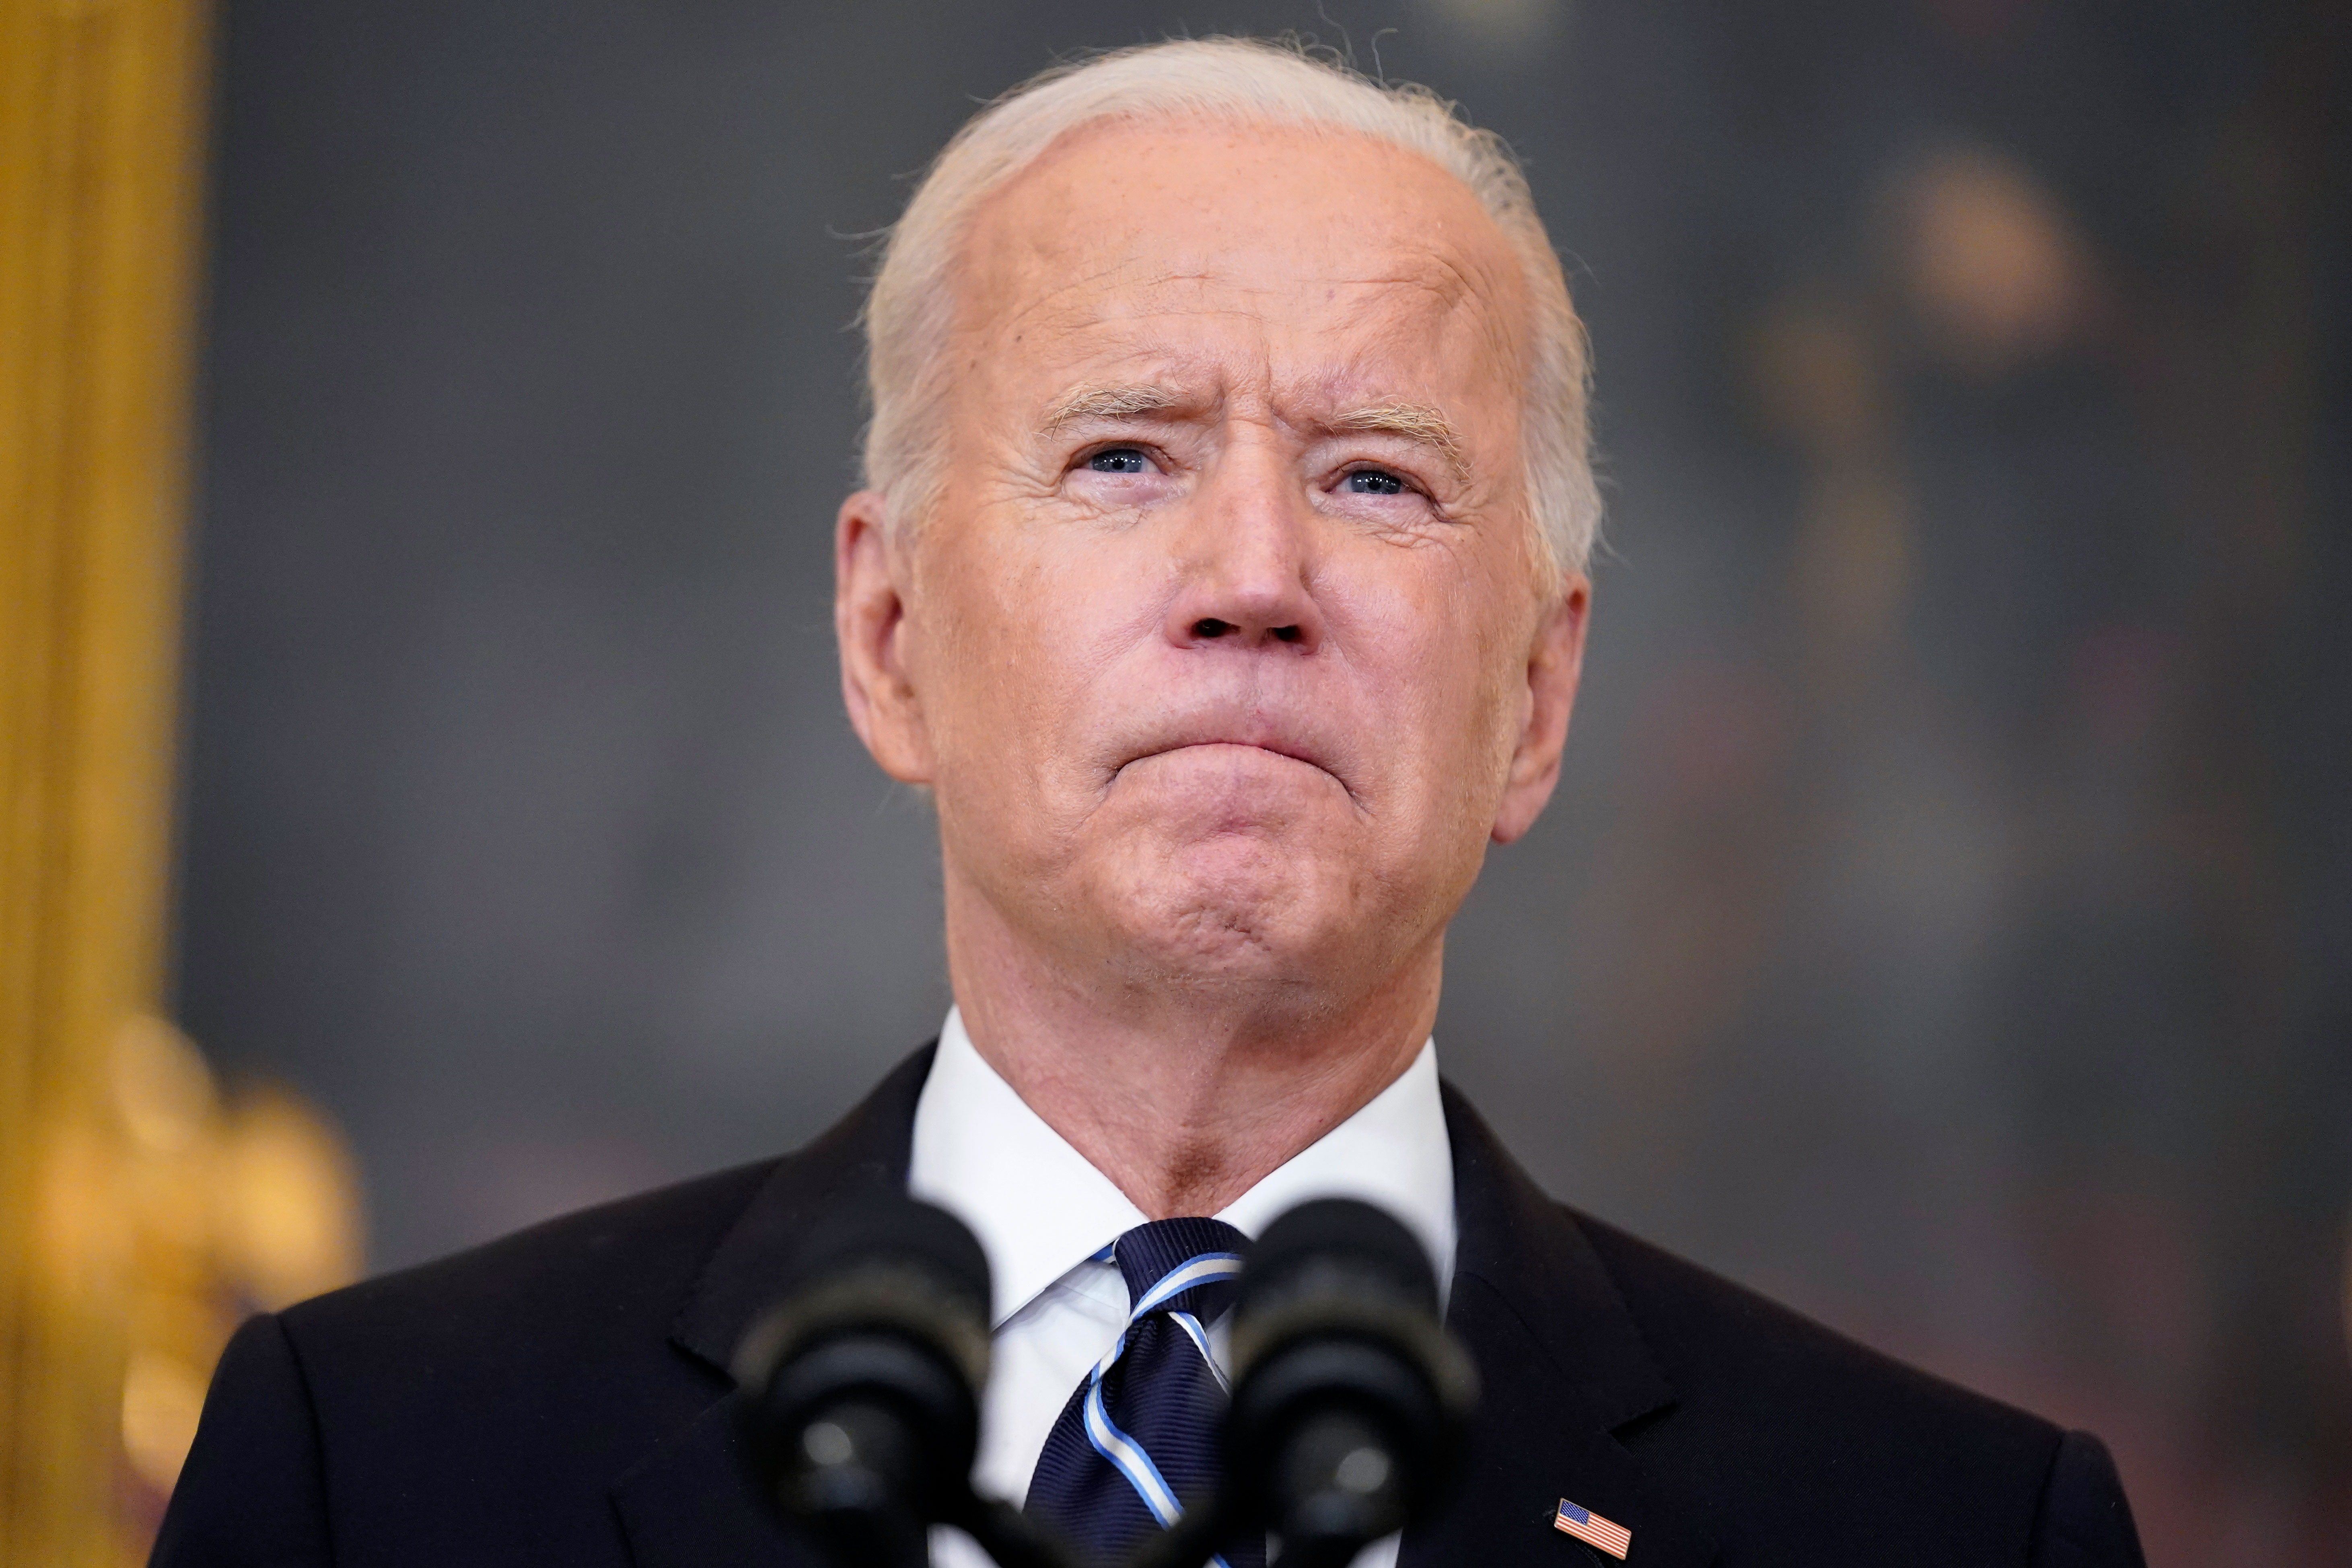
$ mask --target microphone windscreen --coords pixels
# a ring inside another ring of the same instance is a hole
[[[791,1257],[782,1285],[786,1295],[814,1282],[872,1265],[918,1268],[986,1317],[991,1295],[990,1268],[981,1245],[964,1223],[944,1210],[898,1193],[866,1191],[835,1200],[812,1226]]]
[[[1282,1214],[1252,1246],[1236,1299],[1236,1314],[1246,1316],[1265,1299],[1317,1285],[1316,1276],[1345,1276],[1349,1289],[1385,1289],[1396,1300],[1434,1319],[1439,1305],[1432,1261],[1420,1242],[1402,1222],[1376,1206],[1357,1200],[1334,1198],[1312,1201]]]
[[[901,1194],[870,1190],[835,1197],[807,1229],[785,1267],[779,1300],[750,1325],[736,1351],[734,1418],[747,1476],[757,1495],[813,1536],[835,1561],[913,1568],[923,1561],[926,1525],[969,1512],[969,1476],[978,1435],[978,1394],[986,1382],[990,1354],[988,1265],[978,1241],[954,1215]]]

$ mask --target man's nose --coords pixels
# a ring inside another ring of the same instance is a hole
[[[1181,583],[1168,609],[1165,631],[1171,642],[1181,647],[1290,648],[1302,655],[1315,652],[1323,638],[1324,621],[1310,586],[1315,576],[1317,517],[1286,467],[1265,454],[1230,456],[1194,497],[1176,545]]]

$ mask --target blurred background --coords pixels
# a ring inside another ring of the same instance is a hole
[[[1460,100],[1520,151],[1593,334],[1609,524],[1586,686],[1559,796],[1528,841],[1496,854],[1454,933],[1441,1058],[1550,1190],[1900,1355],[2108,1438],[2154,1563],[2342,1563],[2351,1540],[2352,667],[2336,630],[2352,563],[2352,9],[2342,3],[2041,0],[1336,0],[1294,5],[511,0],[494,5],[233,0],[215,16],[172,959],[156,1002],[208,1055],[213,1079],[159,1023],[113,1056],[117,1099],[173,1082],[216,1149],[264,1127],[295,1243],[213,1250],[230,1302],[266,1301],[362,1268],[399,1268],[581,1204],[786,1148],[820,1129],[936,1026],[946,1006],[929,821],[869,764],[841,716],[829,623],[829,522],[854,474],[859,279],[917,172],[973,107],[1066,52],[1181,33],[1297,31]],[[144,1409],[151,1509],[190,1417],[184,1387]]]

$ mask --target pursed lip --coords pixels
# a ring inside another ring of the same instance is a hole
[[[1267,723],[1202,722],[1181,723],[1154,731],[1130,750],[1114,771],[1113,777],[1135,763],[1191,749],[1226,746],[1253,749],[1309,765],[1328,774],[1353,798],[1355,793],[1327,746],[1292,728]]]

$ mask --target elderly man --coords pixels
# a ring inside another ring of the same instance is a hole
[[[2138,1552],[2115,1472],[2098,1443],[1902,1368],[1542,1196],[1437,1073],[1432,1039],[1446,930],[1486,851],[1528,831],[1555,784],[1586,632],[1596,500],[1586,459],[1583,343],[1559,266],[1509,155],[1423,92],[1381,87],[1289,49],[1224,39],[1141,47],[1051,73],[979,114],[940,158],[896,231],[871,299],[869,484],[839,512],[837,624],[849,718],[881,767],[937,804],[954,1008],[940,1035],[825,1137],[795,1155],[604,1208],[248,1323],[229,1348],[157,1554],[171,1568],[204,1563],[756,1563],[795,1560],[736,1479],[722,1408],[730,1354],[811,1218],[864,1184],[899,1184],[962,1215],[992,1265],[996,1343],[977,1479],[1108,1554],[1165,1521],[1165,1501],[1079,1417],[1089,1387],[1177,1495],[1213,1479],[1214,1291],[1153,1289],[1310,1195],[1367,1197],[1426,1243],[1485,1389],[1460,1485],[1433,1523],[1372,1553],[1409,1563],[1742,1563],[2130,1564]]]

